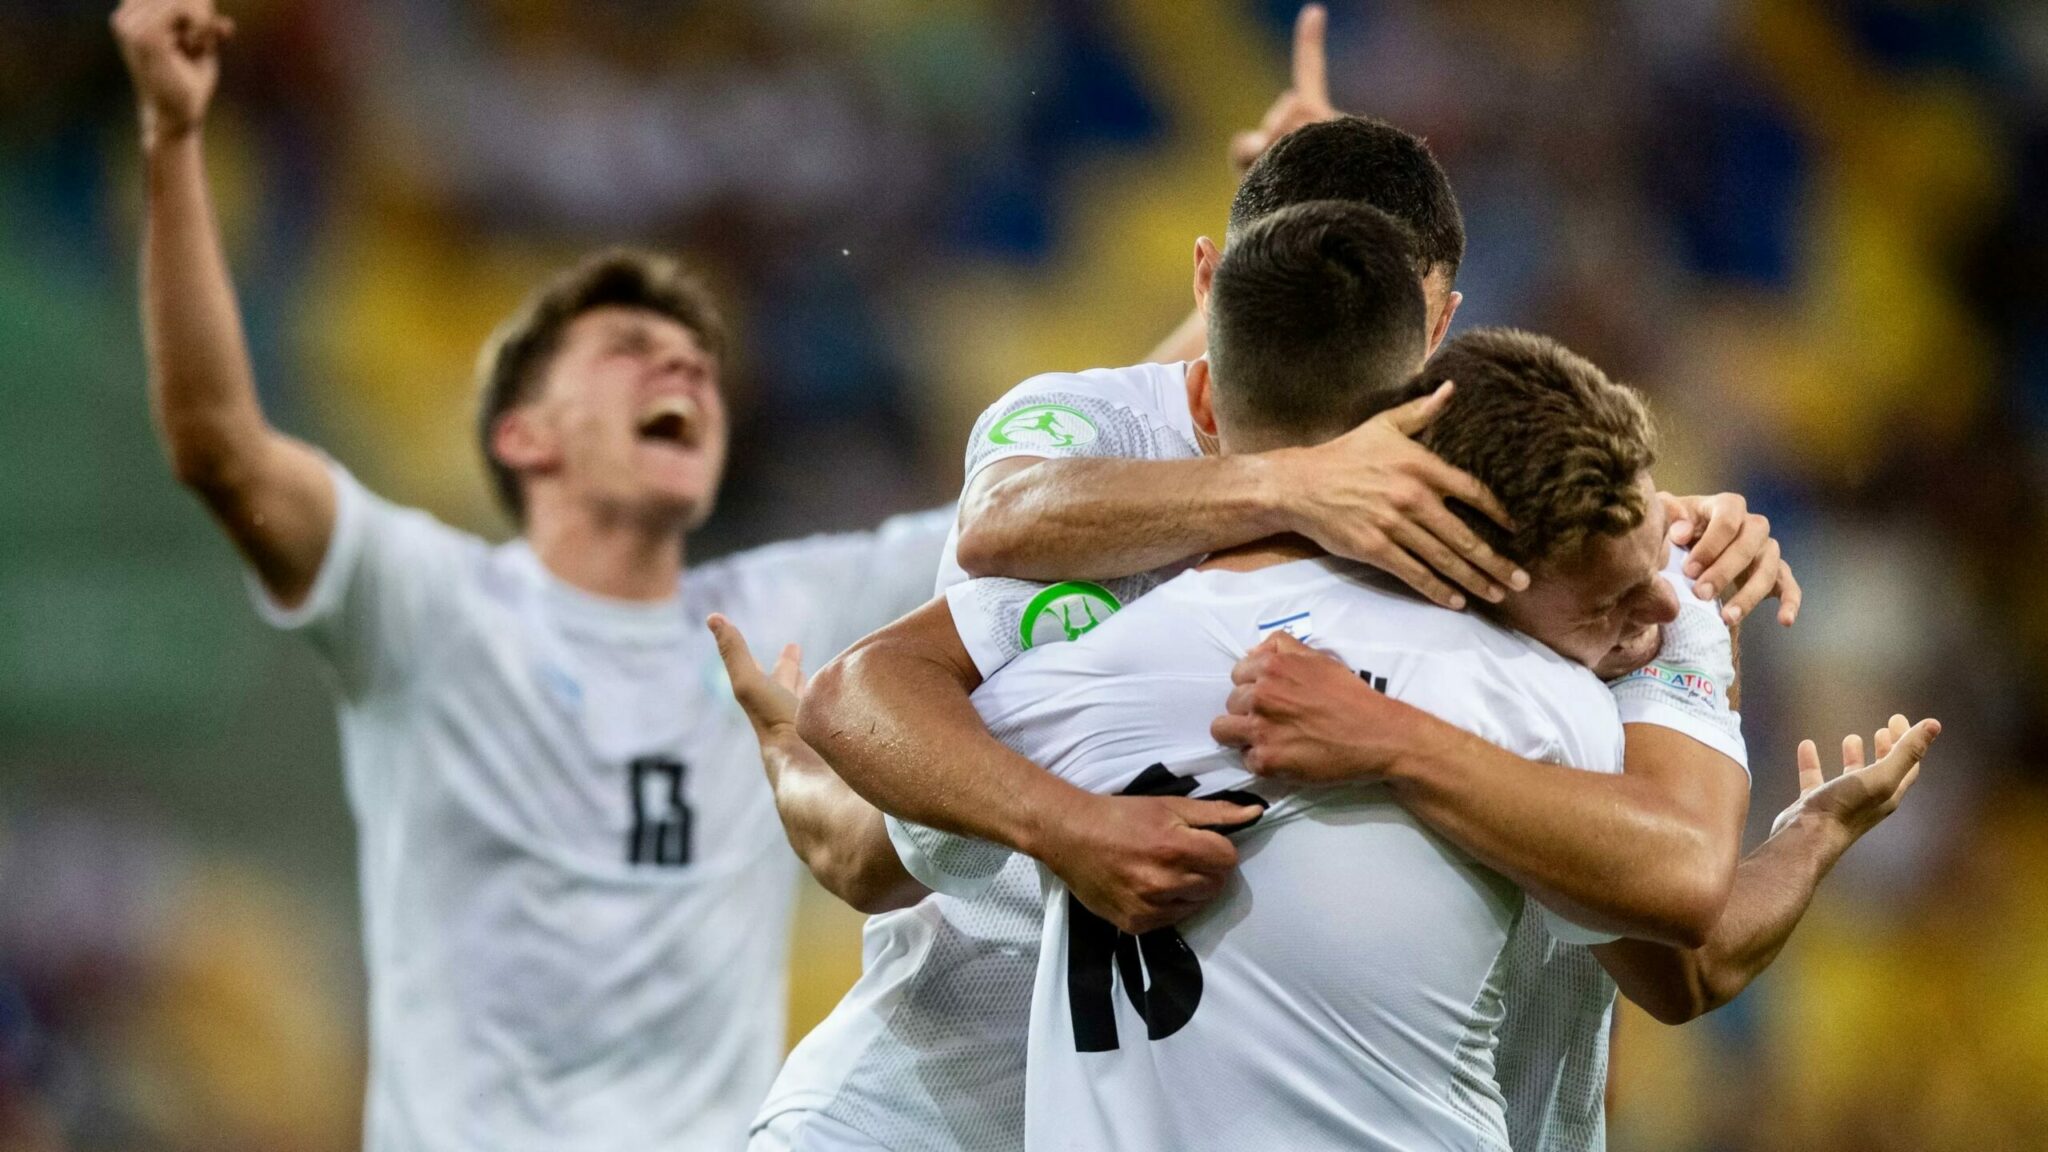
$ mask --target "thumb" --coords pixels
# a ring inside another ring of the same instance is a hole
[[[1233,832],[1255,823],[1265,812],[1264,804],[1248,804],[1235,801],[1179,798],[1171,802],[1170,809],[1176,817],[1192,828],[1221,833]]]
[[[1380,418],[1405,436],[1412,437],[1429,426],[1447,405],[1454,389],[1453,381],[1445,381],[1430,394],[1409,402],[1382,414]]]
[[[802,651],[800,645],[792,643],[785,646],[770,673],[770,677],[776,685],[793,694],[800,694],[804,683],[802,668]]]
[[[1890,755],[1903,758],[1912,763],[1917,763],[1923,760],[1942,730],[1941,722],[1929,717],[1914,725],[1893,747]]]

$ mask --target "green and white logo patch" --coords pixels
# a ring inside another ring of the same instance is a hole
[[[1077,639],[1117,612],[1121,605],[1115,596],[1102,586],[1089,582],[1071,581],[1053,585],[1043,590],[1026,605],[1020,621],[1020,639],[1022,647],[1027,650],[1037,645]]]
[[[1072,407],[1056,404],[1040,404],[1021,408],[997,421],[988,434],[990,442],[1002,446],[1020,446],[1045,449],[1079,447],[1094,442],[1098,436],[1096,426],[1087,416]]]

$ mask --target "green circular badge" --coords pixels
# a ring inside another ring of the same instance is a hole
[[[1040,448],[1066,448],[1086,445],[1098,439],[1097,429],[1089,418],[1075,408],[1056,404],[1040,404],[1019,409],[998,420],[988,433],[990,442],[1003,446],[1022,446]]]
[[[1024,650],[1046,643],[1077,639],[1117,612],[1121,606],[1117,598],[1104,587],[1090,582],[1070,581],[1053,585],[1043,590],[1028,603],[1020,619],[1020,641]]]

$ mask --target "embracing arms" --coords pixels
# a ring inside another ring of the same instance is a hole
[[[207,185],[202,136],[204,118],[218,78],[220,46],[232,33],[233,23],[215,13],[211,0],[128,0],[112,17],[113,30],[139,94],[146,203],[142,257],[142,298],[152,403],[159,434],[177,479],[201,498],[274,597],[285,606],[297,603],[309,591],[332,534],[337,502],[333,482],[318,453],[272,428],[262,414]]]
[[[1493,601],[1503,599],[1506,587],[1527,587],[1527,576],[1483,542],[1445,503],[1455,498],[1504,523],[1508,517],[1485,487],[1411,440],[1450,398],[1450,387],[1384,413],[1336,440],[1310,447],[1180,460],[1022,457],[996,461],[975,474],[961,502],[958,559],[968,573],[1047,581],[1128,576],[1261,538],[1298,532],[1336,554],[1380,567],[1446,607],[1464,607],[1464,596],[1452,584]]]
[[[1211,728],[1219,742],[1242,747],[1249,770],[1306,782],[1383,781],[1417,818],[1563,915],[1588,927],[1685,946],[1701,944],[1719,917],[1733,877],[1747,801],[1747,778],[1735,762],[1675,732],[1648,725],[1627,726],[1626,773],[1607,775],[1524,759],[1418,709],[1375,691],[1342,663],[1283,634],[1269,639],[1238,665],[1229,710]]]

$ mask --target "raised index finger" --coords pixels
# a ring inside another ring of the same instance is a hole
[[[1325,40],[1327,17],[1326,9],[1320,4],[1307,4],[1300,10],[1295,28],[1292,64],[1292,87],[1299,98],[1314,104],[1328,104]]]

